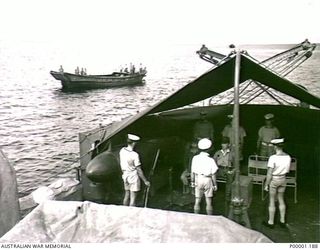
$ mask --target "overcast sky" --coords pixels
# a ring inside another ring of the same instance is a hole
[[[189,44],[193,43],[224,44],[287,43],[298,43],[307,38],[312,42],[320,42],[320,0],[314,0],[100,0],[0,0],[0,40],[45,41],[68,43],[79,42],[88,43],[92,41],[113,44],[148,44],[156,45],[160,43],[178,44],[183,43]]]

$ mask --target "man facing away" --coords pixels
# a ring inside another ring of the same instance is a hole
[[[269,216],[268,221],[263,223],[266,227],[273,228],[274,226],[274,220],[276,208],[275,205],[276,198],[279,202],[280,222],[280,227],[286,227],[285,220],[286,206],[284,200],[284,194],[286,187],[286,174],[290,171],[291,157],[286,153],[283,150],[284,139],[282,138],[280,139],[275,139],[271,141],[275,148],[276,154],[269,157],[268,164],[268,169],[266,181],[264,187],[265,191],[269,191]]]
[[[216,173],[218,169],[214,159],[210,157],[207,152],[210,148],[212,144],[211,140],[207,139],[208,138],[203,138],[198,142],[198,146],[200,153],[194,156],[192,160],[191,167],[191,185],[195,187],[195,199],[194,212],[198,214],[200,211],[200,205],[203,195],[205,195],[206,201],[206,211],[208,215],[211,215],[213,212],[212,202],[213,192],[217,190]]]
[[[150,186],[150,182],[146,178],[141,168],[141,164],[139,154],[133,150],[136,144],[140,139],[138,136],[132,134],[128,134],[127,147],[123,147],[119,152],[120,160],[120,165],[123,173],[122,178],[124,183],[125,195],[123,201],[123,205],[129,206],[136,206],[136,200],[137,194],[141,189],[141,183],[140,178],[142,179],[146,186]]]

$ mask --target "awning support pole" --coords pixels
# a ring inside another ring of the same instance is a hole
[[[235,179],[231,189],[232,191],[230,206],[229,213],[228,217],[233,220],[247,227],[251,227],[247,211],[247,207],[244,203],[244,199],[241,196],[240,187],[241,189],[240,182],[240,153],[239,130],[239,119],[240,115],[239,108],[239,88],[240,76],[241,58],[241,54],[239,49],[236,54],[235,66],[234,89],[234,101],[233,120],[232,124],[234,140],[234,145],[232,145],[233,159],[233,166],[235,170]]]
[[[234,140],[234,145],[235,143],[233,150],[234,155],[233,166],[235,170],[235,177],[236,189],[235,196],[240,197],[240,163],[239,158],[240,160],[239,153],[239,87],[240,75],[241,59],[241,55],[239,50],[238,49],[236,56],[235,66],[234,87],[234,100],[233,121],[233,125],[232,123],[234,134],[233,132]]]

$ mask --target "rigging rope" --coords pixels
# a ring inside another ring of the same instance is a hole
[[[278,54],[272,57],[267,59],[260,62],[258,61],[247,53],[246,54],[249,58],[255,61],[260,65],[268,69],[278,75],[282,77],[286,76],[299,66],[305,61],[312,55],[312,51],[315,49],[315,45],[305,44],[304,42],[287,51]],[[294,105],[278,95],[270,92],[269,87],[262,91],[259,90],[254,93],[254,98],[248,97],[245,98],[244,101],[249,100],[244,104],[247,104],[265,92],[271,97],[276,100],[280,105],[281,101],[275,99],[278,98],[287,103],[291,105]],[[227,103],[229,104],[234,101],[232,91],[232,89],[230,89],[216,96],[210,98],[209,103],[211,105],[215,104],[227,99],[229,95],[232,99]],[[241,92],[239,96],[240,98],[259,88],[257,85],[251,89],[246,90],[250,84],[247,84]],[[213,100],[216,98],[218,100]]]

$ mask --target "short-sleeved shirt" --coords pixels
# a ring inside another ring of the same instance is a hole
[[[278,129],[275,127],[269,128],[265,126],[264,126],[259,129],[258,134],[262,141],[265,142],[269,143],[272,140],[280,137],[280,133]]]
[[[234,144],[234,142],[233,130],[232,126],[229,124],[225,126],[222,132],[222,136],[224,137],[228,137],[230,141],[231,144]],[[240,143],[243,143],[244,137],[246,136],[246,132],[243,127],[240,126],[239,129],[239,137]]]
[[[200,153],[194,156],[192,160],[191,167],[191,172],[197,174],[206,176],[210,176],[214,175],[217,172],[218,168],[216,163],[214,159],[210,157],[208,153],[204,152],[200,152]]]
[[[141,165],[140,159],[138,153],[130,149],[130,148],[125,147],[121,149],[119,153],[120,159],[120,164],[122,171],[126,171],[131,172],[136,171],[136,168]]]
[[[124,186],[125,190],[133,191],[138,192],[136,191],[140,191],[140,180],[137,169],[141,164],[138,153],[129,148],[125,147],[120,150],[119,154],[120,158],[120,165],[123,172],[122,177],[122,178],[124,182]]]
[[[225,167],[229,167],[230,165],[231,156],[230,155],[230,149],[225,149],[227,150],[220,149],[222,150],[218,150],[214,155],[214,159],[216,160],[216,164],[219,166]]]
[[[272,175],[275,176],[279,176],[287,174],[290,170],[291,158],[290,156],[286,154],[284,155],[275,155],[277,154],[270,156],[268,162],[268,167],[273,169]]]

